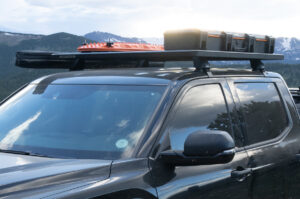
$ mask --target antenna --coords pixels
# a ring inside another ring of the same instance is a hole
[[[112,42],[111,41],[109,37],[109,40],[106,44],[107,47],[112,47],[114,43]]]
[[[87,41],[85,40],[83,44],[82,43],[83,46],[87,45]]]

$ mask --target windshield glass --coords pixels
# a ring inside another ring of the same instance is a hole
[[[164,86],[98,85],[29,85],[6,102],[0,106],[0,149],[24,151],[44,155],[51,157],[66,158],[86,158],[109,159],[118,159],[130,157],[136,145],[159,102],[166,87]]]

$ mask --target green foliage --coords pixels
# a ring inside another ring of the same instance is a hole
[[[267,70],[270,71],[276,72],[282,75],[289,87],[299,87],[300,85],[300,64],[292,64],[294,65],[288,64],[277,63],[275,64],[268,64],[266,67]]]
[[[13,46],[9,46],[3,43],[0,43],[0,100],[4,99],[8,95],[18,88],[27,83],[42,76],[50,74],[64,71],[65,70],[33,69],[23,69],[15,66],[15,55],[17,51],[28,50],[56,51],[70,51],[68,52],[76,51],[77,47],[84,43],[86,39],[82,37],[66,33],[57,33],[47,36],[42,36],[34,39],[30,39],[24,40]],[[88,40],[86,42],[92,42],[94,41]]]
[[[278,73],[284,78],[286,82],[289,87],[299,87],[300,85],[300,62],[299,64],[295,64],[275,63],[266,63],[265,66],[266,71],[269,71]],[[235,64],[233,65],[229,65],[223,66],[225,65],[219,66],[221,65],[216,65],[216,67],[229,68],[243,68],[250,69],[250,65],[245,64],[237,65],[239,64]]]

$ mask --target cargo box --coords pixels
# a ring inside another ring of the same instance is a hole
[[[274,53],[275,39],[271,37],[267,36],[252,35],[246,34],[237,33],[215,32],[202,31],[197,29],[189,29],[187,30],[173,31],[169,31],[165,32],[164,37],[164,46],[165,50],[202,50],[225,51],[247,52],[264,53]]]

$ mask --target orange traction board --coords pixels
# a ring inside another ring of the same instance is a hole
[[[163,51],[164,49],[165,48],[161,45],[148,44],[138,43],[130,43],[116,42],[112,43],[108,42],[104,42],[100,43],[95,43],[85,44],[81,46],[80,46],[76,49],[81,52],[93,52],[97,51],[106,52],[117,52],[136,51]]]

